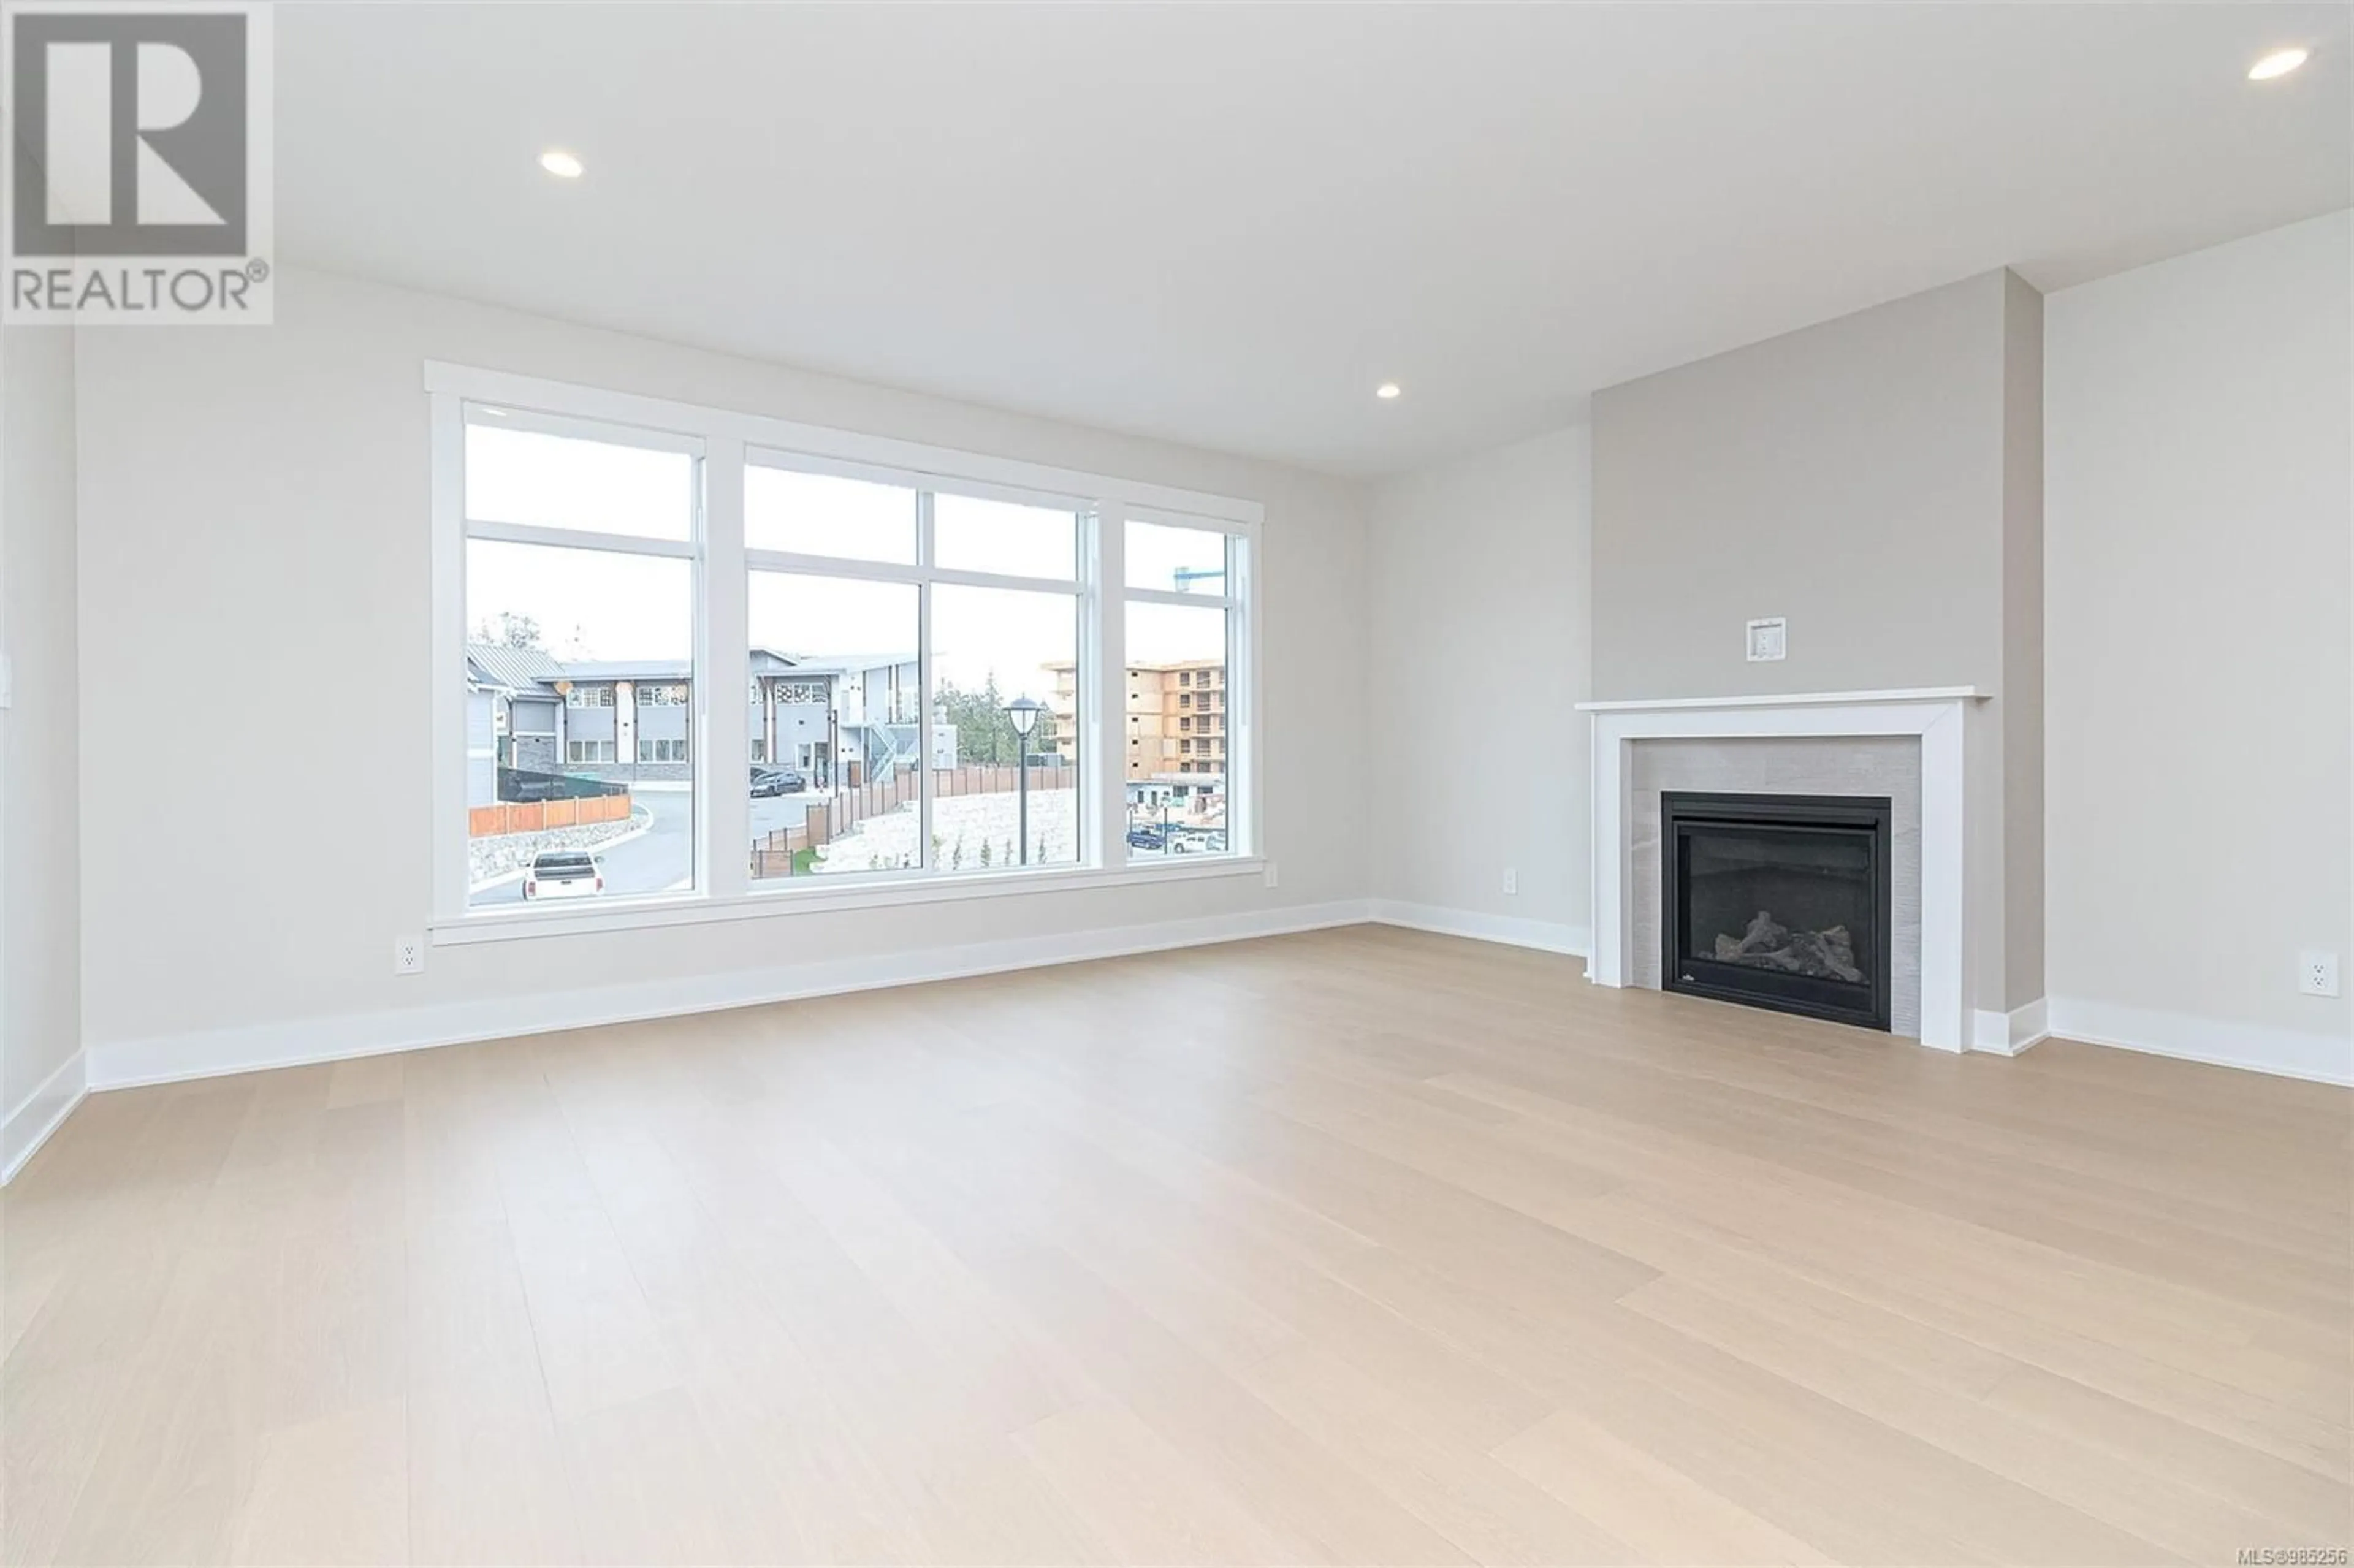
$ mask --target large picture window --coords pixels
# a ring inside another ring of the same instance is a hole
[[[686,762],[692,715],[683,698],[694,681],[699,472],[694,440],[471,405],[463,421],[464,502],[465,907],[480,911],[572,896],[574,886],[535,874],[545,857],[587,853],[599,874],[582,889],[610,899],[690,892],[695,885],[695,800]]]
[[[796,875],[919,868],[920,740],[912,703],[896,699],[918,687],[922,591],[916,583],[755,569],[749,578],[749,640],[756,657],[781,661],[799,672],[822,666],[830,679],[776,683],[772,701],[751,717],[773,766],[751,777],[750,875],[757,884]]]
[[[1053,692],[1058,668],[1078,668],[1079,534],[1091,521],[1081,503],[966,494],[913,476],[844,471],[790,454],[755,450],[747,482],[748,527],[756,516],[749,496],[764,496],[748,539],[750,655],[794,674],[776,686],[780,697],[816,685],[802,677],[822,673],[831,702],[779,705],[753,723],[776,756],[803,763],[779,789],[777,770],[753,776],[750,875],[757,885],[790,877],[921,876],[1079,865],[1081,758],[1056,748]],[[772,551],[760,539],[795,546]]]
[[[1132,862],[1236,853],[1234,794],[1236,754],[1227,697],[1245,562],[1241,537],[1213,528],[1130,519],[1125,528],[1124,643],[1127,671],[1125,838]]]
[[[1227,874],[1257,856],[1250,785],[1251,558],[1259,516],[1251,503],[482,372],[432,366],[438,608],[436,941],[976,894],[1134,875]],[[587,854],[592,875],[562,875]]]

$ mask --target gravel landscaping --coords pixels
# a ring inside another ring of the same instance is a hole
[[[970,870],[1019,863],[1017,842],[1020,805],[1017,791],[942,797],[933,803],[937,863],[944,870]],[[856,872],[914,866],[918,863],[919,818],[914,803],[895,811],[863,821],[854,831],[819,851],[812,870],[818,874]],[[1076,789],[1032,789],[1028,803],[1031,864],[1072,863],[1077,859]]]
[[[471,839],[469,842],[470,885],[476,887],[525,868],[538,853],[546,851],[599,851],[647,829],[651,815],[643,806],[634,807],[628,823],[610,822]]]

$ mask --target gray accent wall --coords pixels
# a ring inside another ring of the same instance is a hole
[[[2042,996],[2042,776],[2041,296],[2013,273],[1998,270],[1599,392],[1593,400],[1593,689],[1596,699],[1652,699],[1971,685],[1996,694],[1969,714],[1966,819],[1971,918],[1967,963],[1974,1008],[2009,1012]],[[1772,616],[1787,620],[1787,658],[1748,662],[1745,622]]]
[[[2018,1008],[2046,995],[2044,615],[2043,297],[2016,274],[2005,272],[2004,505],[2002,602],[2003,662],[1997,707],[2002,725],[2005,927],[2003,982],[2006,1008]]]
[[[1594,696],[1609,700],[1960,684],[1996,687],[2000,678],[2006,273],[1992,272],[1603,391],[1594,397]],[[1745,662],[1744,622],[1775,615],[1788,620],[1788,657],[1779,662]]]

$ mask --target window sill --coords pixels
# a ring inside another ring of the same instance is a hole
[[[429,945],[442,947],[628,930],[1053,892],[1263,875],[1268,862],[1258,856],[1205,857],[1112,870],[1080,868],[1066,870],[858,879],[854,886],[786,885],[725,899],[688,895],[617,901],[588,911],[538,909],[479,914],[434,922],[429,928]]]

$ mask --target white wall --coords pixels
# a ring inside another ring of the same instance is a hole
[[[1373,895],[1419,919],[1445,910],[1458,928],[1585,951],[1588,914],[1588,723],[1572,705],[1590,694],[1590,450],[1587,428],[1580,425],[1387,482],[1373,493],[1369,629],[1374,812],[1370,827]],[[1501,891],[1505,868],[1518,872],[1518,895]]]
[[[13,706],[0,713],[0,1175],[10,1171],[80,1090],[75,605],[75,351],[72,333],[53,328],[13,328],[0,334],[0,646],[13,661]]]
[[[83,334],[79,363],[9,372],[45,408],[79,384],[83,1028],[96,1061],[161,1072],[542,1025],[604,1001],[645,1008],[762,989],[816,964],[854,981],[938,955],[1327,917],[1364,898],[1507,938],[1579,948],[1586,914],[1586,726],[1571,706],[1593,688],[1591,441],[1579,427],[1362,490],[1285,469],[832,379],[345,279],[288,273],[272,330]],[[1281,887],[1231,881],[1083,892],[433,950],[421,979],[390,975],[390,937],[423,927],[428,898],[426,429],[419,364],[431,356],[1257,498],[1266,504],[1267,829]],[[2049,969],[2060,1031],[2343,1077],[2349,1009],[2293,994],[2296,948],[2350,948],[2350,607],[2349,222],[2345,213],[2067,291],[2048,302],[2045,522]],[[11,932],[29,811],[73,821],[72,726],[27,782],[13,743],[6,773]],[[72,636],[76,567],[69,550],[7,586],[15,652]],[[11,420],[8,543],[17,546],[22,440],[59,451],[55,419],[41,437]],[[72,1025],[20,1027],[12,944],[9,1073],[21,1085],[16,1039],[71,1040]],[[173,779],[170,821],[152,822],[158,768]],[[45,922],[69,949],[72,920]]]
[[[2349,215],[2342,212],[2052,294],[2047,301],[2047,747],[2049,977],[2054,1030],[2345,1079],[2354,1075],[2349,1002],[2296,995],[2293,968],[2301,948],[2354,954],[2349,817],[2354,810],[2354,362]]]
[[[356,281],[286,271],[271,329],[88,334],[80,376],[86,1030],[101,1080],[547,1024],[598,1003],[650,1012],[711,996],[759,996],[820,963],[843,980],[896,976],[923,954],[1015,944],[1192,919],[1261,927],[1308,918],[1366,893],[1365,542],[1361,490],[1332,479],[775,367]],[[432,949],[423,977],[394,977],[389,944],[426,924],[429,878],[428,432],[419,365],[433,357],[1247,497],[1263,502],[1265,845],[1281,869],[1278,890],[1254,878],[1080,891]]]

